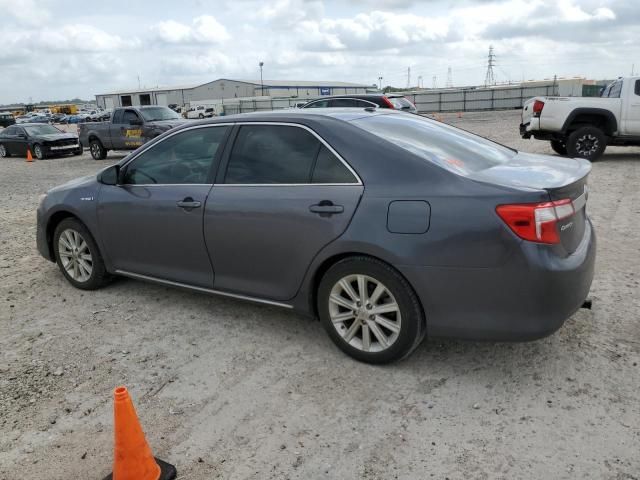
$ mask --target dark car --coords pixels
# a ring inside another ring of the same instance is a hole
[[[14,125],[0,131],[0,157],[8,157],[12,155],[23,156],[27,156],[27,150],[30,150],[38,159],[42,159],[57,155],[67,154],[80,155],[82,151],[77,135],[70,133],[66,133],[51,125],[35,123],[22,123],[24,124]]]
[[[340,108],[355,107],[364,108],[368,107],[394,109],[414,113],[418,113],[415,105],[408,100],[402,95],[388,93],[390,94],[368,94],[342,95],[332,96],[314,100],[305,104],[300,108]]]
[[[7,127],[16,123],[14,116],[10,113],[0,113],[0,127]]]
[[[184,125],[160,136],[109,168],[50,190],[38,207],[37,244],[43,257],[57,262],[66,280],[80,289],[95,289],[105,285],[111,274],[275,305],[319,317],[334,342],[349,355],[374,364],[406,357],[425,336],[449,336],[475,339],[522,340],[539,338],[553,333],[583,304],[591,286],[595,256],[595,235],[586,211],[586,181],[591,167],[587,161],[521,153],[453,127],[415,115],[385,109],[294,110],[238,115]]]

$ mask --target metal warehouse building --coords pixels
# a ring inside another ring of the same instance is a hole
[[[149,105],[187,105],[194,101],[202,102],[209,100],[214,100],[266,96],[274,98],[283,97],[313,98],[324,95],[354,94],[365,93],[369,85],[343,82],[323,81],[265,80],[263,82],[250,80],[219,79],[204,84],[194,85],[125,90],[95,95],[98,107],[108,109],[124,106]]]

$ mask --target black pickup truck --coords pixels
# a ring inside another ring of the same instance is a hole
[[[168,130],[185,122],[177,113],[167,107],[161,106],[143,106],[139,107],[126,107],[114,109],[109,121],[101,122],[90,122],[78,124],[80,141],[83,146],[88,146],[94,159],[99,160],[106,158],[108,150],[133,150]]]

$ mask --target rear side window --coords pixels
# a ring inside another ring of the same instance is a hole
[[[312,177],[312,183],[355,183],[358,181],[350,170],[332,153],[323,144],[319,152]]]
[[[634,90],[635,95],[639,95],[640,97],[640,80],[636,80]]]
[[[17,127],[9,127],[4,130],[4,134],[7,135],[15,135],[19,132],[18,131]]]
[[[324,145],[310,132],[300,127],[277,125],[245,125],[241,126],[229,159],[225,180],[226,184],[298,184],[321,183],[356,183],[357,179],[345,165]]]
[[[484,138],[456,128],[418,116],[409,115],[385,114],[353,120],[352,124],[393,143],[414,154],[426,160],[439,165],[449,170],[462,175],[482,170],[508,162],[516,155],[515,151]]]
[[[623,81],[617,81],[612,84],[609,93],[609,98],[619,98],[621,93]]]
[[[321,100],[319,101],[313,102],[305,106],[304,108],[324,108],[328,107],[329,100]]]

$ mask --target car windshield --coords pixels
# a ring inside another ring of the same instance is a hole
[[[376,115],[352,120],[353,124],[375,135],[385,139],[424,159],[437,164],[453,172],[464,175],[509,162],[518,152],[481,137],[457,128],[416,115],[400,114],[393,115]]]
[[[36,126],[28,126],[24,127],[29,136],[33,136],[64,133],[62,131],[50,125],[40,125]]]
[[[140,112],[146,121],[178,120],[180,117],[177,113],[167,107],[154,107],[152,108],[144,108],[140,110]]]

